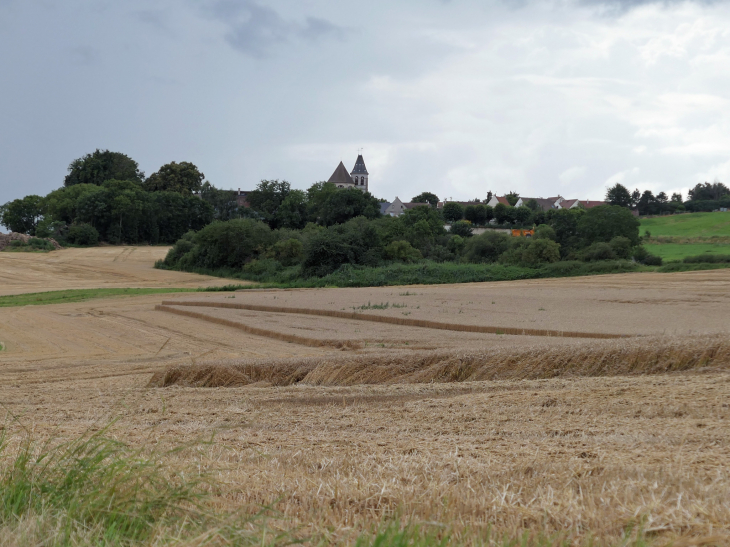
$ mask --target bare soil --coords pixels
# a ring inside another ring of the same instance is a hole
[[[119,417],[113,434],[131,444],[170,447],[214,435],[214,442],[178,457],[213,472],[220,483],[220,510],[256,510],[266,503],[279,510],[278,525],[333,539],[347,539],[397,513],[420,522],[441,523],[466,536],[490,527],[495,534],[563,533],[576,542],[591,536],[602,542],[615,542],[630,525],[640,523],[658,546],[677,538],[708,545],[730,544],[730,375],[725,364],[672,373],[445,382],[275,386],[265,380],[234,388],[147,387],[154,375],[173,367],[254,361],[372,362],[445,352],[482,355],[564,352],[589,356],[592,349],[624,344],[639,348],[646,340],[647,356],[657,340],[682,340],[701,353],[702,340],[722,340],[728,333],[729,270],[672,274],[636,274],[538,281],[443,286],[161,295],[102,299],[79,303],[0,309],[0,404],[19,421],[5,421],[9,435],[21,435],[20,422],[40,437],[68,438]],[[151,269],[164,248],[111,248],[60,251],[44,255],[0,254],[0,294],[71,288],[108,287],[199,286],[230,281]],[[366,309],[363,313],[471,324],[652,336],[614,341],[472,333],[304,315],[195,307],[196,311],[255,327],[322,340],[357,340],[361,347],[311,346],[253,334],[232,326],[155,310],[162,301],[193,299],[339,310],[389,301],[388,310]],[[716,361],[725,349],[712,349]]]

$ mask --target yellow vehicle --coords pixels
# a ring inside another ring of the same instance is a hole
[[[532,229],[512,229],[511,234],[514,237],[526,237],[530,238],[534,236],[534,228]]]

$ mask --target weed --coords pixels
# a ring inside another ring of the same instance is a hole
[[[387,309],[391,305],[387,302],[378,304],[372,304],[369,300],[368,304],[364,304],[358,307],[354,306],[352,307],[353,311],[363,310],[378,309],[383,310]],[[402,307],[400,306],[392,305],[395,307]]]
[[[396,308],[404,308],[408,307],[407,304],[399,304],[395,303],[391,305],[393,306],[391,307]]]

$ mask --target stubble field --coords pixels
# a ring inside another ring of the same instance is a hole
[[[171,457],[167,465],[208,470],[216,480],[214,502],[217,512],[254,512],[271,505],[271,526],[317,540],[348,542],[395,516],[440,531],[449,530],[455,540],[475,544],[489,532],[492,538],[561,534],[572,543],[618,544],[627,530],[643,529],[649,542],[659,545],[725,545],[730,537],[730,429],[730,346],[727,341],[730,273],[718,270],[675,274],[635,274],[571,279],[424,287],[197,293],[108,298],[77,303],[0,309],[0,400],[9,416],[4,429],[12,440],[25,434],[20,424],[39,438],[68,439],[119,418],[111,433],[131,446],[172,447],[214,436],[214,441]],[[1,294],[103,286],[192,287],[227,283],[223,280],[151,269],[158,248],[102,248],[23,256],[0,254]],[[52,264],[61,265],[65,274],[55,274]]]

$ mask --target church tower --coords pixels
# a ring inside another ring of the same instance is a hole
[[[365,165],[362,154],[359,154],[356,161],[354,168],[350,174],[355,185],[355,187],[359,189],[364,192],[368,192],[368,172]]]

